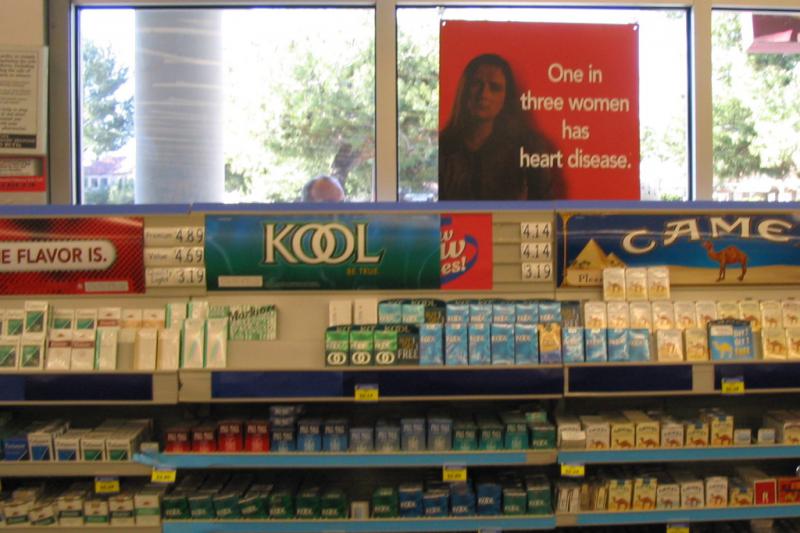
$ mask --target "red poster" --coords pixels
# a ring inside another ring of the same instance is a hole
[[[92,218],[16,219],[0,219],[0,291],[4,294],[84,294],[143,293],[145,289],[143,258],[143,219],[134,217],[97,217]]]
[[[492,248],[492,214],[441,214],[441,250],[440,254],[441,288],[448,290],[492,290],[493,259]]]
[[[440,37],[439,200],[639,199],[638,54],[638,25],[447,21],[442,24]]]

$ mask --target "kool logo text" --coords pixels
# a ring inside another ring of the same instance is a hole
[[[355,264],[372,265],[380,263],[384,253],[384,249],[371,256],[368,250],[367,237],[368,224],[362,223],[354,224],[354,229],[340,223],[312,223],[302,224],[290,223],[284,224],[266,223],[264,227],[264,264],[275,264],[280,256],[285,263],[296,264],[319,265],[338,265],[349,261]]]

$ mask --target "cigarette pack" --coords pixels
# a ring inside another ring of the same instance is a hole
[[[348,362],[349,344],[349,327],[345,326],[331,326],[326,329],[325,336],[325,347],[326,359],[325,357],[326,366],[346,366]]]
[[[562,343],[563,359],[564,363],[584,363],[584,328],[580,327],[564,327],[562,330]]]
[[[652,300],[666,300],[670,299],[670,283],[669,268],[665,266],[660,267],[650,267],[647,269],[648,289],[649,298]]]
[[[609,302],[607,305],[607,320],[609,328],[626,328],[630,327],[630,314],[628,302]]]
[[[518,323],[515,326],[514,330],[515,340],[515,363],[519,365],[523,365],[527,364],[534,365],[539,363],[539,354],[538,329],[536,324],[530,323]]]
[[[469,351],[468,323],[447,323],[445,326],[445,365],[450,366],[468,365],[469,361],[468,357]]]
[[[787,328],[800,326],[800,301],[790,300],[785,300],[781,302],[782,308],[782,317],[783,327]]]
[[[75,314],[75,309],[68,309],[58,308],[51,311],[51,318],[50,329],[65,329],[72,330],[73,326]]]
[[[96,330],[74,330],[72,339],[71,360],[70,368],[73,370],[92,370],[96,368],[95,356],[96,350]]]
[[[611,361],[630,361],[629,336],[629,329],[619,328],[609,328],[607,331],[607,338],[608,360]]]
[[[612,268],[603,268],[603,278],[604,300],[609,301],[626,301],[625,269],[623,268],[612,267]]]
[[[607,307],[605,302],[595,301],[587,301],[584,306],[584,326],[588,329],[603,329],[608,327],[607,312]]]
[[[537,324],[539,321],[539,307],[537,302],[531,301],[520,301],[515,304],[516,310],[515,308],[516,324]]]
[[[633,510],[644,511],[656,509],[657,497],[657,479],[654,477],[637,477],[634,479],[633,494]]]
[[[469,365],[487,365],[491,364],[491,322],[472,322],[468,325],[469,345]]]
[[[696,303],[692,301],[678,301],[674,303],[675,321],[676,327],[683,330],[697,327],[697,320]]]
[[[206,320],[205,331],[205,364],[206,368],[225,368],[227,364],[228,318],[210,318]]]
[[[786,335],[786,331],[782,328],[765,328],[761,331],[762,351],[763,359],[787,359],[788,355],[788,348]]]
[[[788,353],[788,359],[800,359],[800,328],[786,328],[786,337]]]
[[[709,322],[714,321],[718,319],[717,308],[716,302],[707,300],[696,302],[696,307],[698,326],[702,328],[706,328]]]
[[[637,301],[648,300],[647,271],[645,268],[627,268],[625,271],[626,295],[629,301]]]
[[[181,368],[203,368],[205,363],[204,358],[204,337],[205,319],[188,318],[184,321],[181,342],[181,353],[182,355]]]
[[[705,328],[690,328],[683,331],[686,351],[686,361],[692,361],[709,360],[708,333]]]
[[[493,311],[492,303],[488,301],[473,301],[469,303],[470,323],[492,323],[492,309]]]
[[[558,364],[562,362],[561,353],[561,326],[557,323],[548,322],[550,323],[542,323],[538,324],[539,347],[539,359],[541,364]]]
[[[0,371],[13,371],[17,369],[19,365],[19,337],[0,336]]]
[[[737,301],[719,301],[717,304],[717,311],[718,319],[741,319],[740,309]]]
[[[349,364],[352,366],[372,366],[374,363],[374,326],[366,325],[351,327],[349,339]]]
[[[470,312],[469,304],[467,301],[459,300],[451,301],[446,304],[446,323],[465,323],[469,322]]]
[[[45,367],[48,370],[70,370],[71,358],[73,331],[64,329],[51,329],[48,334],[47,349]]]
[[[592,362],[602,362],[607,361],[608,357],[607,352],[607,335],[605,329],[587,329],[584,330],[585,342],[585,359],[587,363]]]
[[[27,370],[41,370],[44,368],[45,350],[45,341],[43,335],[23,335],[20,344],[20,361],[19,368]]]
[[[514,323],[493,323],[490,328],[491,334],[490,348],[491,350],[491,364],[496,365],[513,365],[515,362],[515,348]]]
[[[657,353],[658,361],[681,361],[684,359],[683,354],[683,332],[678,329],[665,329],[656,331]]]
[[[4,314],[4,325],[3,330],[5,335],[18,337],[22,335],[23,333],[25,318],[25,311],[18,309],[7,309]]]
[[[492,307],[492,322],[495,324],[514,324],[516,321],[516,307],[515,303],[511,302],[497,301],[499,302],[493,302]]]
[[[752,331],[756,332],[761,330],[762,326],[761,317],[762,315],[760,306],[758,301],[750,300],[739,301],[740,315],[743,320],[750,322]]]
[[[549,323],[553,322],[558,323],[562,323],[562,315],[561,302],[555,301],[539,301],[539,323]]]
[[[97,326],[97,309],[88,308],[86,309],[76,309],[75,314],[74,329],[78,330],[95,329]]]
[[[23,329],[23,334],[40,335],[44,335],[49,322],[49,304],[45,301],[25,301],[24,308],[25,317]]]
[[[629,359],[632,361],[647,361],[651,359],[650,338],[650,331],[647,329],[628,329],[628,341]]]
[[[760,302],[761,316],[761,321],[762,327],[776,328],[781,327],[785,327],[783,323],[783,313],[781,301],[771,300]]]
[[[420,365],[440,365],[444,364],[444,325],[441,323],[427,323],[419,325],[419,339],[420,361]],[[376,345],[376,353],[378,351]]]
[[[659,301],[655,302],[652,302],[652,307],[653,325],[656,330],[666,330],[675,328],[675,319],[674,304],[669,301]]]

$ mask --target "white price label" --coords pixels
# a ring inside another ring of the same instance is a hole
[[[522,240],[532,241],[537,240],[551,240],[552,230],[551,223],[547,222],[522,222],[520,225],[520,236]]]
[[[144,232],[144,241],[145,247],[158,246],[188,246],[203,245],[205,236],[205,228],[202,226],[194,227],[145,227]]]
[[[520,255],[522,260],[541,259],[551,259],[552,247],[550,243],[520,243]]]
[[[206,271],[204,267],[175,267],[171,268],[146,268],[146,287],[204,287]]]
[[[548,281],[553,279],[553,267],[552,263],[544,262],[527,262],[521,264],[522,281]]]
[[[181,247],[145,248],[144,253],[144,261],[145,267],[193,265],[199,266],[204,264],[204,249],[201,245],[191,247]]]

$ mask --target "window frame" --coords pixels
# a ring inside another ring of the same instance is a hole
[[[381,202],[396,202],[398,194],[397,95],[397,34],[396,11],[403,7],[560,7],[687,8],[689,19],[688,52],[689,110],[689,201],[712,200],[713,182],[712,19],[713,9],[744,9],[756,11],[798,11],[796,0],[693,0],[687,3],[670,0],[650,0],[643,2],[612,0],[572,0],[566,5],[550,1],[508,0],[309,0],[210,1],[204,0],[47,0],[50,55],[49,88],[50,104],[49,189],[50,203],[70,205],[78,202],[77,166],[76,81],[75,77],[76,53],[75,44],[77,13],[78,7],[183,7],[246,6],[250,5],[298,7],[372,7],[375,11],[375,49],[376,71],[375,102],[375,174],[373,186],[373,199]]]

